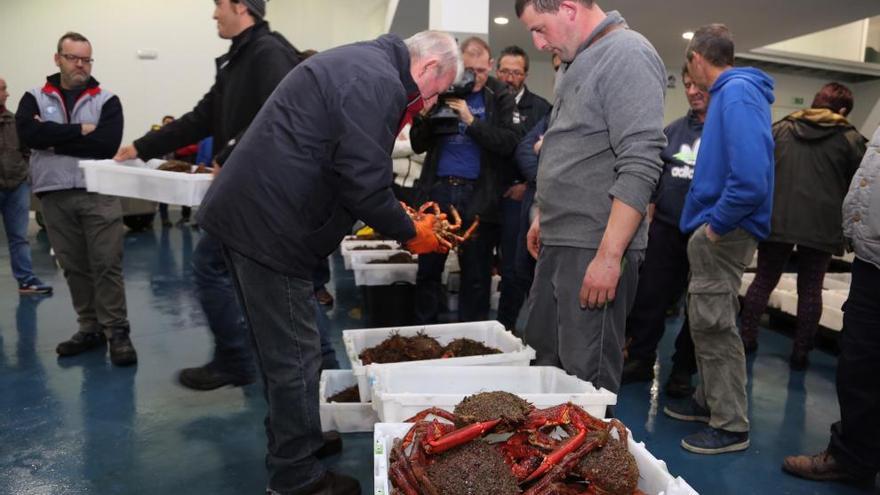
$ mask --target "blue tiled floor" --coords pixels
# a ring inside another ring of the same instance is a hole
[[[0,495],[226,494],[261,494],[265,483],[263,460],[265,442],[262,421],[265,410],[260,385],[202,393],[186,390],[174,382],[177,369],[204,363],[210,356],[211,342],[204,319],[191,291],[189,261],[198,232],[176,228],[127,235],[125,258],[126,288],[134,341],[141,359],[137,368],[121,369],[111,366],[107,355],[94,353],[59,361],[53,348],[75,330],[75,317],[66,285],[49,254],[45,234],[38,234],[32,244],[37,274],[57,289],[53,298],[18,297],[9,269],[5,240],[0,247]],[[859,493],[843,485],[804,482],[782,474],[778,465],[785,454],[820,451],[826,444],[829,424],[839,417],[834,387],[834,358],[815,352],[809,373],[789,373],[786,360],[790,340],[773,332],[763,332],[759,355],[750,362],[753,431],[752,448],[745,453],[708,458],[689,454],[677,447],[681,436],[694,430],[694,425],[671,421],[658,412],[666,401],[653,384],[634,384],[623,388],[617,413],[656,456],[665,460],[671,472],[682,477],[703,494],[766,494]],[[334,326],[334,344],[341,353],[341,329],[363,327],[361,302],[350,273],[344,272],[338,259],[333,268],[336,305],[330,313]],[[358,476],[367,494],[372,486],[371,435],[367,434],[344,435],[345,452],[327,461],[334,469]],[[674,331],[663,341],[662,364],[669,359]]]

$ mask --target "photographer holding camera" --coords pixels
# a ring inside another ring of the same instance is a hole
[[[462,232],[479,216],[480,224],[472,238],[460,247],[461,283],[459,321],[488,320],[493,247],[496,243],[499,230],[499,201],[500,195],[498,173],[503,163],[514,150],[520,137],[520,131],[513,121],[516,102],[506,85],[489,76],[493,63],[489,45],[481,38],[471,37],[462,42],[461,48],[467,77],[443,95],[435,111],[414,121],[411,133],[412,148],[416,153],[427,152],[419,183],[421,201],[436,201],[447,214],[453,205],[463,217]],[[441,278],[447,255],[420,255],[416,289],[416,318],[419,324],[436,323],[441,303]]]

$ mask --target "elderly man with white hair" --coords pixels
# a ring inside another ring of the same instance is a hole
[[[451,35],[425,31],[405,40],[393,35],[328,50],[301,63],[283,79],[237,145],[203,201],[198,220],[201,227],[222,242],[260,362],[269,409],[267,421],[269,494],[360,494],[360,487],[355,479],[326,471],[314,454],[322,445],[318,400],[318,381],[321,361],[318,329],[314,318],[312,274],[317,263],[331,254],[358,218],[417,253],[443,250],[433,231],[430,216],[414,223],[393,195],[391,154],[396,136],[418,111],[435,103],[437,95],[449,87],[463,70],[458,48]]]

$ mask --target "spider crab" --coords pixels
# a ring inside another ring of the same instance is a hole
[[[493,445],[520,489],[508,493],[524,493],[528,495],[637,495],[638,470],[635,461],[626,449],[628,434],[625,426],[615,418],[607,422],[594,417],[575,404],[567,403],[545,409],[538,409],[515,395],[504,392],[489,392],[468,397],[457,406],[454,413],[436,408],[426,409],[407,421],[415,423],[403,439],[396,443],[391,454],[390,477],[395,487],[405,495],[444,495],[429,475],[430,466],[446,452],[491,434],[507,433],[509,438]],[[560,427],[568,436],[560,439],[552,433]],[[505,403],[500,407],[486,406],[487,401]],[[585,480],[590,484],[566,482],[574,478]],[[616,440],[611,432],[617,432]]]
[[[476,216],[473,222],[467,230],[462,234],[458,236],[458,232],[462,227],[462,219],[459,213],[455,207],[450,204],[450,210],[452,217],[451,223],[447,214],[442,212],[438,204],[432,201],[424,203],[417,211],[401,201],[401,205],[414,222],[420,221],[427,215],[434,215],[437,220],[434,226],[434,233],[443,248],[447,250],[455,249],[471,237],[479,225],[479,216]]]

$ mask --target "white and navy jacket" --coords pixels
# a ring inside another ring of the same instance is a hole
[[[121,144],[124,123],[121,103],[115,95],[102,89],[97,81],[92,77],[69,109],[62,92],[59,73],[48,77],[45,85],[28,91],[21,100],[15,117],[20,140],[32,150],[30,161],[30,178],[33,191],[38,195],[56,191],[86,188],[82,172],[78,167],[79,159],[108,159],[113,157]],[[91,133],[83,137],[80,124],[93,124],[97,128]]]

